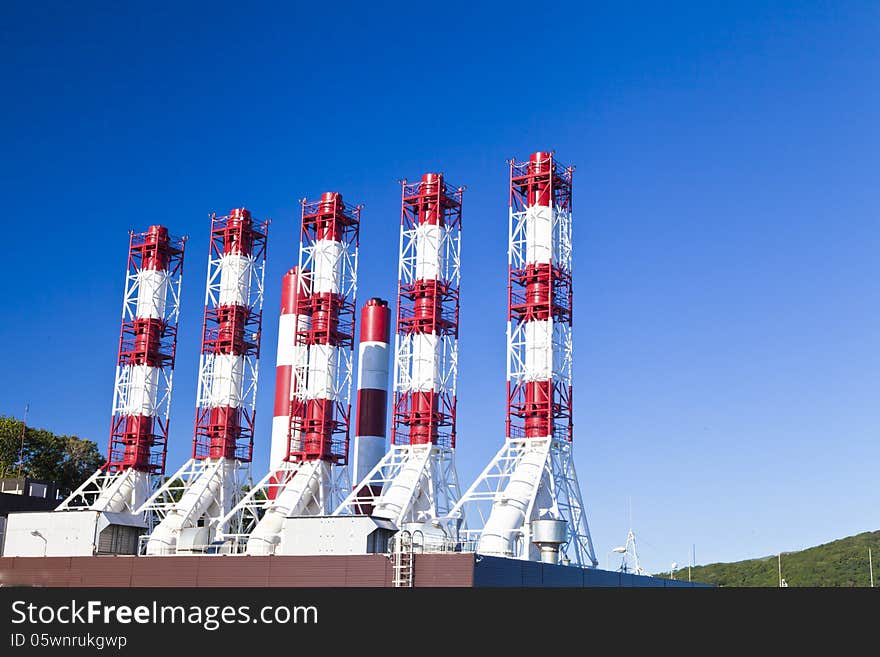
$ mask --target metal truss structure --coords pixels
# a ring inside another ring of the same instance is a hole
[[[288,455],[285,461],[294,462],[316,459],[327,460],[341,466],[347,464],[350,432],[352,372],[361,205],[347,207],[339,193],[325,193],[319,201],[302,200],[301,239],[298,270],[308,294],[297,298],[294,315],[309,315],[311,320],[306,326],[297,328],[296,344],[308,347],[308,358],[299,360],[292,368],[291,390],[294,398],[291,405]]]
[[[155,527],[146,546],[147,554],[173,554],[181,531],[203,525],[216,534],[223,534],[226,515],[239,503],[250,480],[259,360],[268,220],[255,225],[246,209],[235,209],[227,216],[211,215],[212,224],[206,288],[206,297],[192,457],[149,498],[139,511],[150,514]]]
[[[408,523],[419,523],[445,516],[456,502],[460,493],[454,462],[458,349],[461,224],[463,187],[453,188],[444,181],[442,174],[425,174],[418,183],[402,182],[398,303],[394,356],[394,393],[392,407],[392,447],[340,505],[334,515],[361,514],[367,508],[373,516],[392,520],[399,528]]]
[[[538,561],[541,550],[532,543],[531,522],[548,518],[566,520],[567,541],[561,548],[562,559],[580,566],[593,567],[597,564],[572,456],[572,180],[573,168],[560,165],[552,153],[536,153],[526,162],[510,161],[509,266],[507,344],[507,414],[505,443],[449,514],[463,525],[459,536],[483,553]]]
[[[231,549],[256,554],[274,554],[286,517],[293,515],[329,515],[350,488],[347,469],[350,430],[352,374],[360,217],[361,205],[346,207],[339,193],[324,193],[319,201],[302,200],[302,219],[297,284],[304,292],[295,296],[292,315],[309,319],[297,324],[294,339],[300,355],[291,365],[290,408],[286,456],[279,467],[270,464],[270,470],[224,517],[224,539]]]
[[[147,232],[131,232],[129,245],[107,462],[58,506],[57,510],[90,509],[94,510],[133,513],[157,486],[165,470],[173,373],[176,350],[185,238],[171,237],[164,226],[151,226]]]
[[[361,509],[371,509],[371,515],[390,520],[398,527],[413,523],[423,523],[449,515],[460,495],[460,491],[455,467],[453,450],[442,446],[427,444],[423,445],[393,445],[385,456],[351,492],[333,514],[337,516],[359,514]]]
[[[252,458],[261,332],[268,220],[254,227],[249,221],[251,215],[243,209],[222,217],[211,214],[212,226],[206,288],[205,310],[197,394],[197,406],[192,455],[193,459],[216,458],[234,458],[243,462],[250,462]],[[222,397],[230,412],[217,412],[217,389],[225,391]],[[231,356],[236,357],[230,367],[221,364]],[[230,256],[241,258],[238,262],[229,260]]]

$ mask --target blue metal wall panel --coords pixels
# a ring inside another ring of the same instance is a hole
[[[621,587],[621,573],[617,571],[610,571],[595,569],[585,569],[583,574],[584,578],[584,586],[591,587]]]
[[[479,555],[476,559],[474,569],[474,587],[519,587],[523,585],[522,567],[524,563],[519,560]]]
[[[635,575],[630,573],[593,569],[583,569],[571,566],[563,566],[481,555],[477,557],[474,567],[474,587],[680,587],[701,587],[710,585]]]
[[[543,586],[542,567],[542,563],[524,561],[522,564],[521,573],[522,571],[522,586],[529,587],[538,587]]]
[[[667,580],[648,576],[630,575],[633,581],[632,586],[639,587],[664,587]]]
[[[583,587],[583,569],[575,567],[565,566],[550,564],[542,564],[543,587]]]

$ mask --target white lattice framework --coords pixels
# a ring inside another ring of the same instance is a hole
[[[121,491],[125,488],[129,488],[124,484],[126,479],[134,476],[134,471],[130,470],[114,473],[107,472],[103,469],[98,469],[60,504],[56,507],[56,511],[82,510],[94,507],[100,498],[118,502],[127,512],[136,513],[137,502],[129,495]],[[161,480],[161,477],[151,477],[151,491],[155,490]]]
[[[261,480],[254,484],[235,506],[218,522],[218,526],[223,528],[218,535],[218,540],[222,540],[227,544],[229,552],[243,552],[246,548],[248,538],[273,501],[298,472],[308,468],[308,478],[313,479],[323,479],[325,475],[321,468],[323,461],[316,460],[305,462],[284,462],[278,470],[267,473]],[[316,482],[317,496],[309,502],[308,508],[311,515],[330,515],[350,489],[350,481],[347,468],[328,465],[329,477],[324,481]]]
[[[407,523],[421,523],[449,515],[460,495],[460,490],[454,462],[454,450],[436,445],[426,444],[422,445],[393,445],[385,456],[349,494],[332,515],[357,515],[364,508],[373,508],[373,515],[382,514],[389,502],[386,494],[392,484],[399,481],[405,470],[412,472],[409,498],[389,509],[393,514],[393,521],[399,528]],[[416,495],[423,497],[417,504]]]
[[[149,513],[150,529],[160,522],[171,512],[177,509],[181,498],[197,484],[209,493],[207,503],[209,511],[205,514],[206,524],[210,524],[217,533],[223,533],[226,529],[224,510],[233,506],[241,498],[241,492],[250,482],[250,464],[235,460],[232,464],[226,463],[227,459],[190,459],[173,474],[164,483],[147,501],[139,511]],[[187,524],[195,524],[202,517],[201,513],[198,518],[186,518]]]
[[[194,519],[187,517],[186,522],[198,522],[203,516],[205,525],[210,525],[215,533],[222,535],[227,529],[229,511],[237,506],[251,483],[250,448],[246,459],[211,458],[197,457],[198,435],[194,441],[193,456],[173,475],[165,479],[137,512],[146,514],[151,530],[176,508],[184,493],[196,486],[203,488],[205,497],[210,499],[206,513]],[[238,269],[238,289],[245,291],[244,304],[248,309],[249,320],[244,328],[251,333],[244,338],[259,345],[262,305],[263,307],[266,254],[265,240],[269,221],[254,226],[255,234],[262,239],[259,246],[247,256],[248,266]],[[259,370],[259,348],[241,354],[243,365],[241,394],[235,401],[238,408],[242,409],[245,422],[252,424],[255,412]],[[218,308],[221,304],[221,282],[223,267],[223,250],[215,247],[213,234],[209,254],[206,281],[205,308]],[[215,355],[202,353],[200,359],[196,404],[197,416],[210,410],[210,393],[215,376]]]
[[[568,540],[560,549],[561,557],[574,565],[594,568],[597,563],[572,455],[570,418],[554,418],[551,437],[543,438],[526,438],[518,427],[510,427],[504,444],[454,507],[447,520],[460,523],[459,539],[463,545],[479,550],[480,539],[493,510],[510,504],[522,509],[523,521],[505,537],[510,548],[501,556],[537,561],[540,552],[531,542],[531,521],[541,518],[566,519]],[[553,302],[571,312],[572,218],[570,202],[558,203],[551,191],[551,232],[550,265],[554,273],[554,281],[562,281],[561,288],[554,283]],[[552,366],[551,375],[553,393],[559,404],[571,408],[572,373],[572,333],[570,324],[551,315]],[[509,217],[509,268],[511,272],[525,270],[530,264],[527,257],[528,241],[536,239],[529,231],[528,220],[533,208],[515,205],[512,195]],[[507,378],[512,386],[529,381],[526,329],[527,321],[507,320]],[[524,499],[508,497],[513,489],[529,491]],[[551,156],[550,163],[552,188],[556,167]],[[569,184],[572,169],[565,169]],[[519,165],[512,163],[512,173]]]
[[[250,265],[239,270],[239,288],[247,290],[246,305],[252,312],[261,313],[264,295],[265,259],[264,254],[253,254],[248,257]],[[256,399],[259,368],[259,358],[257,353],[248,353],[243,355],[243,383],[240,397],[235,400],[239,408],[248,409],[252,415],[256,407]],[[222,264],[222,254],[211,251],[209,257],[205,301],[206,307],[217,308],[220,304],[220,299]],[[197,407],[203,409],[210,408],[210,393],[215,376],[213,355],[203,353],[200,357],[197,397]],[[260,336],[250,335],[246,339],[255,340]]]
[[[372,513],[391,515],[399,528],[406,523],[428,521],[448,515],[461,494],[454,461],[454,445],[440,439],[437,444],[416,445],[394,444],[381,460],[351,491],[333,515],[349,515],[362,513],[364,509],[372,509]],[[437,279],[445,289],[454,291],[454,319],[458,323],[458,291],[460,287],[461,219],[439,225],[439,270]],[[436,389],[441,405],[457,398],[458,343],[456,334],[444,332],[438,336]],[[393,375],[395,400],[413,389],[413,370],[418,364],[414,362],[413,333],[403,333],[399,327],[395,334],[394,365]],[[418,281],[419,258],[417,244],[419,237],[419,225],[403,220],[400,231],[398,280],[400,290]],[[408,500],[401,505],[401,497],[395,495],[393,501],[387,496],[395,483],[406,486]],[[407,196],[408,182],[403,180],[404,196]],[[460,204],[463,188],[459,188],[456,195]],[[444,409],[446,413],[455,414],[453,407]],[[441,198],[446,195],[446,185],[440,191]],[[389,509],[393,506],[397,510],[392,514]]]
[[[333,257],[332,268],[339,267],[339,295],[345,299],[347,305],[354,306],[357,290],[358,246],[357,242],[345,241],[342,248]],[[333,398],[338,408],[349,414],[353,376],[353,349],[338,348],[333,350],[334,365],[337,374],[333,380]],[[301,357],[291,368],[292,379],[291,388],[293,396],[304,405],[307,400],[315,398],[307,384],[309,364],[307,357]],[[301,284],[307,290],[313,290],[312,282],[315,270],[316,244],[312,242],[305,242],[300,245],[299,256],[299,268]],[[302,448],[302,436],[291,436],[291,452]],[[321,257],[326,257],[327,251],[320,251]]]
[[[164,301],[165,312],[162,321],[167,325],[176,326],[179,318],[180,300],[180,292],[182,281],[182,275],[174,276],[166,272],[167,283],[165,287],[167,294]],[[129,396],[131,368],[117,365],[116,371],[112,411],[114,415],[120,414],[132,406]],[[161,417],[167,423],[169,417],[173,379],[173,368],[160,368],[158,392],[152,415]],[[124,296],[122,315],[123,322],[135,320],[137,316],[138,298],[140,290],[140,281],[139,272],[129,270],[126,277],[126,288]],[[151,304],[155,307],[162,307],[161,291],[157,286],[153,288],[153,297]]]
[[[439,244],[441,271],[440,281],[451,289],[458,290],[460,285],[460,254],[461,232],[460,224],[441,226]],[[445,333],[439,336],[438,359],[437,393],[443,398],[456,398],[458,354],[458,342],[455,336]],[[412,388],[413,354],[413,341],[412,334],[401,335],[399,331],[395,334],[394,389],[398,395]],[[399,281],[401,285],[412,285],[417,279],[417,228],[402,226],[400,237]]]
[[[127,512],[135,512],[135,507],[141,502],[120,491],[125,487],[125,479],[136,475],[131,471],[114,472],[101,468],[95,472],[54,509],[58,511],[75,510],[93,507],[99,499],[112,500],[116,498]],[[182,265],[171,271],[164,271],[165,281],[161,286],[151,285],[153,297],[148,303],[155,308],[165,308],[161,319],[165,326],[177,327],[180,311],[180,294],[182,282]],[[114,390],[111,413],[114,418],[123,414],[134,405],[130,399],[132,388],[141,389],[132,385],[132,367],[117,363],[114,380]],[[132,322],[138,318],[137,310],[139,305],[144,306],[144,300],[139,298],[143,270],[130,266],[127,270],[122,308],[122,323]],[[152,416],[160,419],[164,426],[168,426],[173,385],[173,367],[158,367],[158,384],[155,402],[149,410]],[[150,478],[150,492],[155,491],[163,482],[163,474],[152,474]],[[186,241],[185,237],[178,241],[183,245]],[[176,334],[170,338],[176,340]]]
[[[572,388],[573,346],[571,325],[565,322],[552,320],[552,377],[554,390],[564,403],[570,405],[570,392]],[[570,275],[572,268],[572,214],[570,210],[552,207],[552,260],[554,267]],[[507,339],[507,380],[519,382],[527,380],[527,359],[526,322],[517,322],[508,320],[506,329]],[[526,268],[527,211],[515,211],[511,209],[509,217],[509,266],[512,271]],[[568,439],[568,423],[554,421],[554,436],[558,439]],[[557,298],[558,303],[567,305],[567,301]]]

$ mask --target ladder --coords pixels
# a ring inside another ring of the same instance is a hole
[[[393,566],[393,575],[392,586],[398,588],[409,588],[413,587],[413,580],[414,560],[412,536],[409,531],[403,530],[393,540],[392,562]]]

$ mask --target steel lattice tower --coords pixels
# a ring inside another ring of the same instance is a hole
[[[351,409],[351,393],[360,219],[361,205],[347,206],[338,192],[326,192],[316,201],[303,200],[298,265],[285,276],[286,293],[282,302],[282,330],[279,335],[279,365],[276,382],[276,413],[270,470],[226,517],[226,538],[234,550],[244,549],[249,554],[274,554],[286,517],[329,514],[348,489],[347,472]],[[278,412],[286,406],[288,415],[285,428]]]
[[[458,348],[461,222],[463,188],[454,188],[447,184],[442,174],[427,173],[416,183],[402,182],[401,222],[397,321],[395,341],[394,384],[391,449],[355,487],[333,515],[357,514],[368,508],[374,517],[390,520],[400,528],[409,523],[422,523],[447,514],[458,498],[459,491],[454,462]]]
[[[268,220],[256,224],[247,209],[231,210],[228,216],[211,216],[211,233],[192,457],[146,502],[142,510],[153,512],[161,520],[150,535],[146,548],[147,554],[174,554],[182,533],[206,527],[208,535],[202,540],[213,541],[213,534],[224,531],[224,516],[241,498],[243,484],[247,481],[253,446]]]
[[[462,520],[466,514],[469,527],[460,533],[480,553],[534,560],[540,559],[540,548],[534,541],[531,524],[538,520],[565,520],[567,539],[563,546],[563,559],[582,566],[597,565],[572,457],[572,168],[561,165],[552,153],[536,152],[525,162],[510,161],[508,314],[507,319],[507,412],[505,444],[453,509],[450,518]]]
[[[146,500],[165,471],[173,372],[176,348],[185,238],[170,237],[166,226],[154,225],[144,232],[130,234],[130,238],[107,461],[104,466],[59,505],[58,510],[89,508],[96,511],[133,512]]]

